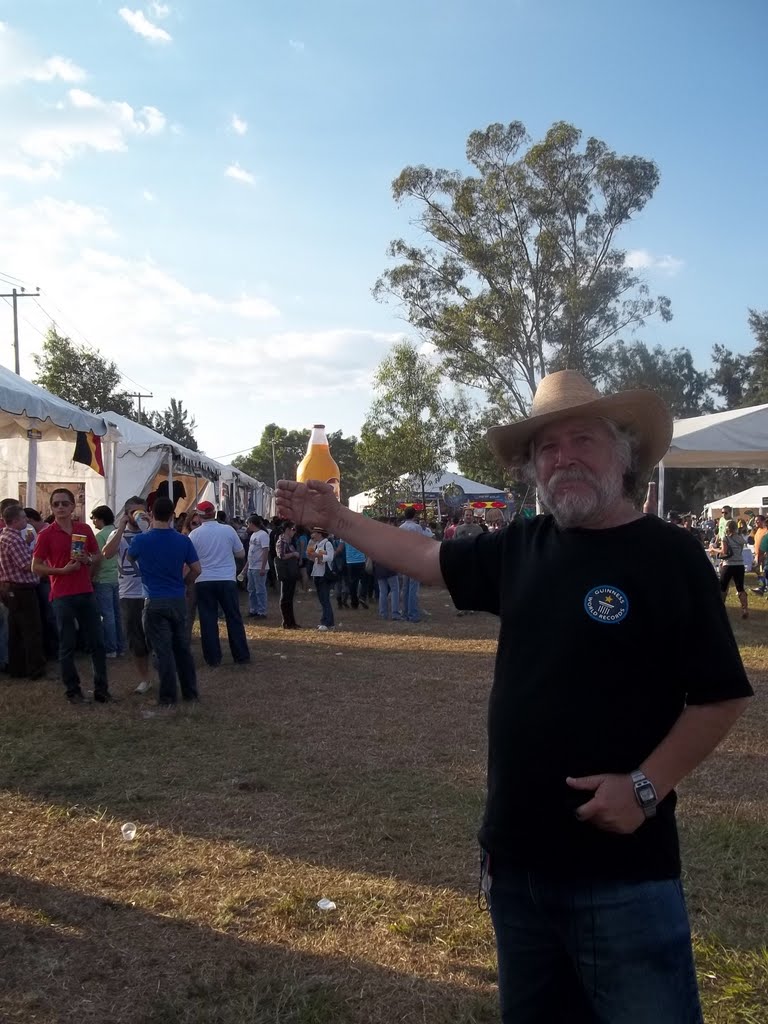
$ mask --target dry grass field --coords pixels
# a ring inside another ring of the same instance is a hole
[[[477,858],[474,837],[483,802],[485,704],[492,673],[496,622],[487,616],[456,617],[444,591],[425,593],[430,622],[414,626],[380,622],[372,611],[344,611],[340,633],[282,632],[273,596],[267,623],[248,627],[253,659],[250,666],[200,670],[201,704],[171,714],[154,712],[154,695],[133,696],[128,662],[109,663],[117,706],[68,707],[58,681],[0,683],[0,1021],[31,1024],[479,1024],[498,1021],[492,936],[488,917],[476,908]],[[696,934],[697,959],[708,1024],[765,1024],[768,1020],[768,646],[768,604],[755,598],[749,622],[733,621],[758,697],[723,749],[683,787],[680,810],[689,901]],[[318,623],[318,605],[311,595],[297,605],[297,618],[306,627]],[[119,827],[130,820],[139,826],[134,841],[123,841]],[[325,896],[338,907],[326,913],[315,906]]]

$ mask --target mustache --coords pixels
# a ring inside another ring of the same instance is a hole
[[[568,469],[557,470],[553,472],[547,484],[547,490],[552,490],[562,483],[573,482],[585,482],[599,487],[600,482],[599,478],[590,471],[582,468],[573,467]]]

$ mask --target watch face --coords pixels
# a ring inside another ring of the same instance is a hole
[[[644,785],[639,788],[638,792],[641,800],[644,802],[652,802],[654,798],[653,792],[650,786]]]

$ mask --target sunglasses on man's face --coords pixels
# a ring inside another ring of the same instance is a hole
[[[62,501],[54,501],[50,503],[53,508],[64,508],[69,507],[72,503],[67,500]]]

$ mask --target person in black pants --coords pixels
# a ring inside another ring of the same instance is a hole
[[[300,554],[295,541],[297,526],[287,523],[277,541],[275,566],[277,576],[280,581],[280,608],[282,616],[282,629],[297,629],[301,627],[296,623],[293,604],[296,587],[300,573]]]
[[[171,523],[175,506],[169,498],[160,497],[155,500],[152,512],[152,525],[150,530],[133,540],[128,558],[139,563],[145,600],[143,615],[145,635],[156,659],[159,678],[158,704],[162,707],[173,707],[177,701],[177,675],[183,701],[196,701],[198,697],[195,665],[190,649],[186,626],[186,588],[193,585],[201,570],[198,555],[190,538],[176,532]]]

